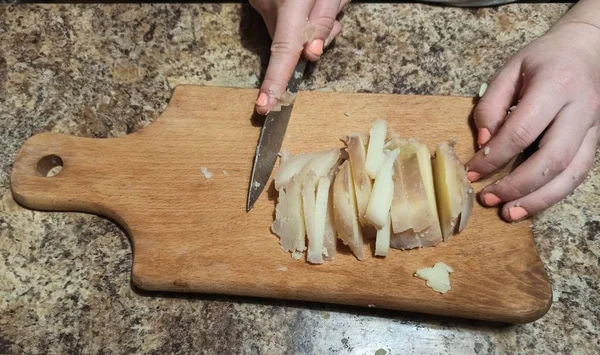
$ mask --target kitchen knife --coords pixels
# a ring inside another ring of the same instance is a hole
[[[280,111],[271,111],[266,117],[260,135],[256,150],[250,182],[246,208],[248,213],[264,189],[273,170],[276,161],[280,151],[294,103],[293,102],[289,105],[283,106]],[[291,79],[288,83],[287,89],[291,94],[296,94],[299,86],[303,77],[306,64],[306,60],[302,57],[297,64]]]

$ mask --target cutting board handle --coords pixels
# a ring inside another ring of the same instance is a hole
[[[43,133],[34,136],[27,140],[18,153],[11,175],[11,188],[14,199],[25,207],[41,210],[68,211],[82,211],[106,215],[110,215],[100,201],[103,194],[102,185],[111,176],[102,176],[108,174],[108,170],[102,167],[107,165],[106,148],[110,143],[107,141],[116,141],[120,139],[93,139],[54,133]]]

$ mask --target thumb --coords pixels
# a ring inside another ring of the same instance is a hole
[[[283,1],[277,12],[277,21],[271,47],[271,54],[265,77],[263,82],[255,105],[256,111],[260,114],[266,114],[281,102],[280,101],[287,88],[287,84],[291,77],[302,52],[306,39],[303,35],[306,29],[308,17],[315,0],[304,1],[297,1]]]

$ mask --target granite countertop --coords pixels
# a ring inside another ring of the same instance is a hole
[[[367,309],[218,296],[149,294],[133,289],[130,283],[131,247],[122,230],[103,218],[79,213],[41,213],[21,208],[13,201],[9,188],[9,174],[18,149],[33,134],[50,131],[93,137],[122,136],[150,124],[166,106],[174,86],[181,83],[249,87],[255,86],[264,69],[269,46],[261,20],[247,5],[30,5],[0,6],[0,354],[45,353],[99,353],[314,354],[337,353],[370,354],[448,354],[559,353],[598,354],[600,350],[600,198],[600,164],[596,163],[589,178],[569,198],[533,219],[534,237],[554,287],[561,295],[544,318],[530,324],[510,326]],[[302,88],[308,90],[327,88],[338,91],[441,95],[475,95],[479,88],[519,48],[541,35],[568,9],[568,5],[512,5],[490,9],[458,9],[422,5],[362,4],[350,6],[343,18],[344,34],[311,71]]]

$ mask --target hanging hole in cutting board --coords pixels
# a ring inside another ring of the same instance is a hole
[[[63,160],[58,156],[53,154],[51,155],[47,155],[40,159],[37,165],[37,170],[41,177],[52,177],[58,175],[62,171],[63,167]]]

